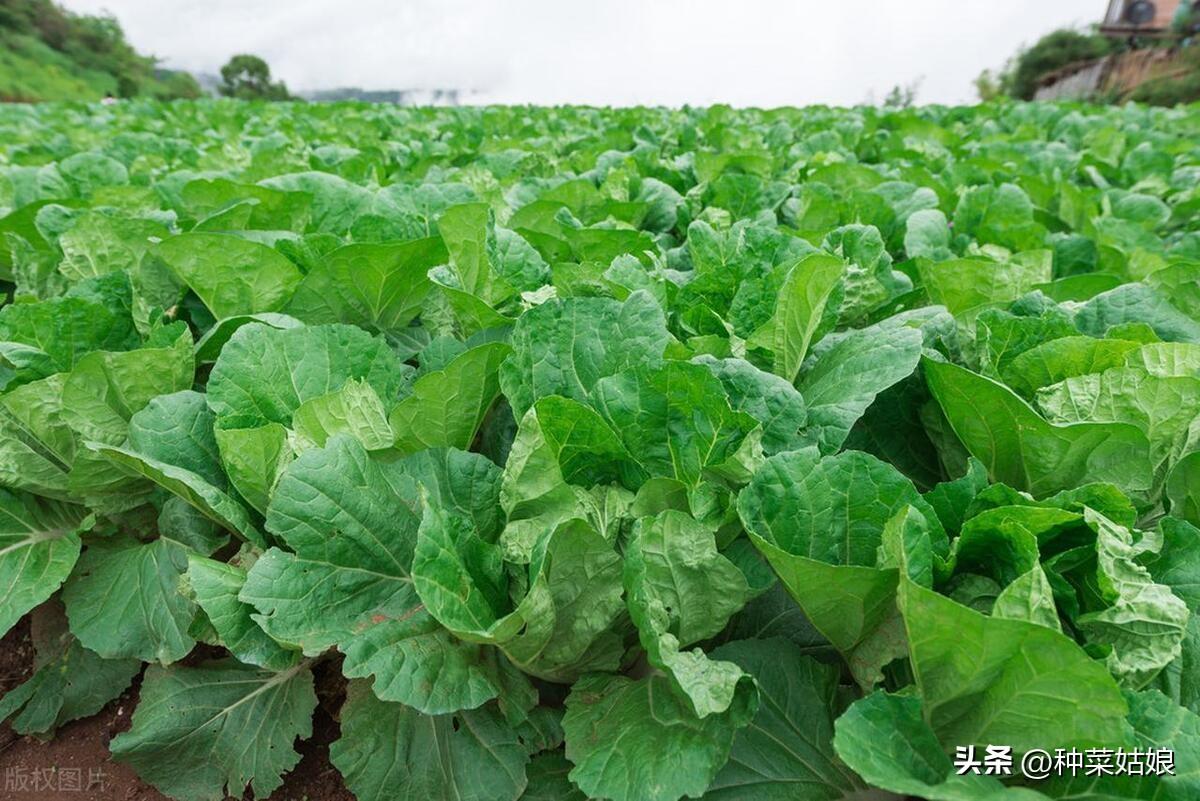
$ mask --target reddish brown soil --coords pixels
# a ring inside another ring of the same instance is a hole
[[[49,743],[15,734],[7,724],[0,725],[0,798],[4,801],[168,801],[166,797],[139,779],[131,769],[110,759],[108,742],[130,726],[130,715],[136,704],[140,677],[126,693],[95,716],[66,724]],[[284,777],[284,783],[268,801],[355,801],[345,788],[340,775],[328,760],[328,745],[338,737],[339,727],[333,717],[344,695],[344,684],[335,662],[325,662],[317,667],[317,686],[320,702],[314,718],[314,738],[296,747],[302,758],[297,767]],[[0,695],[30,676],[34,652],[29,639],[28,620],[23,620],[0,641]]]

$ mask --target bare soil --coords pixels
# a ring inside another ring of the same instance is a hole
[[[139,779],[131,769],[110,759],[108,741],[128,728],[140,685],[140,675],[125,693],[94,716],[72,722],[60,728],[50,742],[17,735],[7,724],[0,725],[0,798],[4,801],[170,801],[167,797]],[[269,801],[355,801],[329,760],[328,747],[340,735],[335,716],[344,696],[344,683],[336,662],[329,661],[318,664],[316,674],[319,703],[313,722],[314,738],[296,746],[302,760],[285,776],[283,785],[271,795]],[[0,640],[0,695],[13,688],[31,675],[34,656],[27,617]]]

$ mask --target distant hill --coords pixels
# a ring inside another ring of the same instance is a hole
[[[164,99],[199,96],[203,92],[189,73],[158,68],[154,58],[140,54],[127,42],[117,19],[107,15],[95,16],[78,14],[65,10],[50,0],[0,0],[0,101],[27,102],[50,100],[72,100],[95,101],[110,95],[116,97],[149,96]]]

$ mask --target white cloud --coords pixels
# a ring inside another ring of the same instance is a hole
[[[1055,28],[1094,21],[1105,11],[1101,0],[911,0],[907,3],[882,0],[601,0],[296,0],[286,3],[263,0],[65,0],[66,7],[89,12],[108,10],[118,18],[137,48],[161,56],[168,65],[213,72],[234,52],[252,52],[264,57],[293,90],[355,85],[370,88],[475,88],[483,100],[541,103],[732,103],[741,105],[852,104],[921,78],[920,102],[971,102],[972,80],[983,68],[999,66],[1020,46]]]

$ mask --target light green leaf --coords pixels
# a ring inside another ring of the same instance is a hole
[[[800,431],[808,421],[805,400],[786,379],[759,369],[745,360],[732,358],[718,359],[706,355],[695,357],[692,361],[706,366],[720,379],[733,409],[750,415],[760,422],[763,428],[762,445],[764,453],[769,456],[782,451],[795,449],[800,443]]]
[[[94,351],[120,351],[137,344],[132,324],[127,315],[119,316],[116,309],[92,299],[67,296],[37,302],[9,304],[0,310],[0,341],[3,345],[3,359],[16,374],[6,380],[9,388],[59,372],[71,370],[83,356]]]
[[[1008,584],[996,598],[992,611],[993,616],[1002,618],[1025,621],[1038,624],[1057,631],[1062,631],[1061,624],[1053,597],[1052,588],[1041,565],[1037,565]]]
[[[394,437],[383,402],[369,384],[360,379],[349,379],[339,390],[304,401],[293,414],[292,425],[297,438],[296,450],[325,446],[330,438],[337,435],[348,435],[358,440],[369,452],[391,447]],[[260,479],[266,477],[259,473]]]
[[[479,426],[500,391],[498,373],[501,363],[512,351],[506,344],[497,342],[483,345],[468,350],[451,361],[444,369],[422,375],[413,385],[411,393],[395,407],[388,419],[396,435],[396,448],[403,452],[411,452],[433,447],[455,447],[463,449],[470,447]]]
[[[1166,485],[1166,494],[1169,501],[1171,513],[1195,525],[1200,526],[1200,450],[1189,454],[1180,459],[1170,473]]]
[[[1121,741],[1127,705],[1110,673],[1065,635],[1035,623],[983,615],[903,578],[897,596],[909,643],[911,665],[926,717],[943,746],[1001,744],[1012,745],[1018,754],[1050,744],[1060,748],[1110,746]]]
[[[1034,286],[1052,280],[1050,261],[1022,255],[998,262],[972,258],[954,259],[939,262],[923,261],[918,262],[920,277],[932,302],[944,306],[957,317],[969,316],[982,307],[1013,300],[1030,291]]]
[[[1040,389],[1074,377],[1103,372],[1109,368],[1123,366],[1128,358],[1144,346],[1125,340],[1103,339],[1081,336],[1069,336],[1050,340],[1023,352],[1010,361],[1001,372],[1006,384],[1029,398]]]
[[[270,312],[239,315],[218,320],[195,344],[195,356],[197,363],[206,364],[215,362],[224,346],[238,329],[250,323],[259,323],[280,329],[295,328],[304,325],[301,321],[288,315]]]
[[[905,223],[904,250],[909,259],[923,258],[935,261],[944,261],[954,257],[954,253],[950,246],[950,236],[951,230],[945,214],[937,209],[921,209],[910,215]]]
[[[278,423],[269,423],[262,426],[251,428],[216,429],[214,433],[222,461],[222,465],[232,485],[245,500],[260,513],[266,513],[269,499],[279,475],[295,456],[288,429]]]
[[[213,429],[215,417],[208,408],[203,394],[189,390],[153,398],[146,406],[131,417],[128,434],[128,449],[162,462],[180,467],[196,474],[210,484],[222,490],[228,484],[221,465]]]
[[[638,629],[639,638],[651,664],[666,672],[674,688],[688,699],[698,718],[727,711],[739,692],[753,692],[751,680],[732,662],[710,660],[701,649],[682,650],[719,632],[733,614],[743,606],[751,593],[741,570],[717,551],[714,534],[683,512],[668,510],[653,518],[642,518],[635,526],[625,552],[624,581],[630,615]]]
[[[984,463],[993,479],[1041,496],[1092,481],[1112,483],[1127,491],[1148,490],[1152,473],[1148,440],[1135,426],[1125,423],[1081,423],[1054,426],[1039,416],[1030,406],[1001,384],[957,366],[926,360],[923,368],[931,390],[954,431],[970,453]]]
[[[160,461],[149,456],[124,448],[88,442],[89,447],[100,457],[119,468],[118,472],[147,479],[182,499],[216,524],[257,547],[267,547],[267,540],[254,523],[248,511],[235,499],[190,470]]]
[[[1090,509],[1083,512],[1087,524],[1096,532],[1097,584],[1102,597],[1111,603],[1107,608],[1079,616],[1076,623],[1091,640],[1112,647],[1107,661],[1111,673],[1135,687],[1141,686],[1162,668],[1179,656],[1189,616],[1187,605],[1166,586],[1155,582],[1148,570],[1134,561],[1138,553],[1131,531]]]
[[[585,403],[599,379],[620,374],[638,365],[652,368],[661,363],[663,353],[670,339],[662,309],[648,292],[634,292],[622,303],[602,298],[573,298],[549,301],[531,309],[520,317],[511,335],[512,354],[500,368],[500,384],[518,419],[541,397],[559,395]]]
[[[195,370],[190,333],[184,325],[161,330],[160,339],[140,349],[126,352],[93,352],[82,358],[67,377],[62,390],[62,419],[83,439],[117,445],[124,442],[131,417],[158,396],[192,388]]]
[[[731,409],[720,380],[702,365],[669,360],[655,370],[633,370],[600,379],[595,386],[595,405],[649,474],[677,479],[690,486],[698,485],[706,473],[718,469],[739,456],[739,450],[759,424],[751,415]]]
[[[1127,356],[1126,365],[1132,367],[1140,367],[1153,375],[1161,377],[1194,376],[1200,375],[1200,344],[1171,342],[1153,342],[1142,346]]]
[[[504,678],[497,660],[501,658],[495,650],[477,644],[460,641],[443,628],[423,609],[415,607],[410,617],[388,620],[370,626],[342,646],[346,657],[341,671],[348,678],[374,677],[373,692],[382,700],[402,703],[427,715],[443,714],[466,709],[475,709],[500,695],[504,688]]]
[[[317,655],[332,645],[346,643],[369,626],[391,619],[407,619],[419,602],[412,585],[411,570],[417,527],[417,485],[400,464],[375,461],[355,439],[335,436],[325,447],[308,450],[289,465],[277,483],[267,514],[267,527],[289,550],[271,548],[251,567],[239,599],[258,608],[256,620],[275,640],[300,647],[307,655]]]
[[[14,493],[0,489],[0,607],[0,633],[6,633],[29,611],[50,597],[69,575],[80,553],[79,529],[84,522],[85,510],[81,507]]]
[[[301,282],[302,274],[292,262],[273,248],[234,235],[209,233],[186,233],[164,239],[154,251],[202,301],[217,318],[256,313],[280,311]]]
[[[916,328],[879,326],[853,331],[838,337],[836,343],[817,354],[815,363],[802,375],[798,387],[808,406],[808,425],[815,431],[822,453],[834,453],[840,448],[853,426],[880,393],[911,374],[920,360],[923,336]]]
[[[582,487],[621,481],[636,486],[645,476],[612,428],[589,406],[558,396],[550,396],[536,402],[521,421],[505,464],[500,500],[509,521],[501,540],[508,558],[527,563],[535,543],[542,533],[571,518],[586,518],[588,510],[594,503],[594,494]]]
[[[285,309],[288,313],[310,324],[346,323],[385,333],[402,330],[417,316],[433,286],[427,276],[428,270],[446,261],[446,250],[439,238],[428,238],[400,243],[357,243],[342,246],[329,253],[303,278]]]
[[[957,775],[954,766],[923,716],[921,698],[878,691],[855,702],[836,722],[833,744],[839,757],[870,785],[892,792],[937,801],[1039,801],[1047,797],[1030,788],[1005,788],[996,777],[973,774]]]
[[[945,553],[945,540],[935,515],[908,480],[889,466],[865,454],[851,451],[821,460],[813,449],[779,455],[768,461],[738,498],[739,513],[753,543],[761,551],[812,624],[844,655],[857,682],[868,688],[882,679],[881,667],[905,653],[904,637],[894,602],[898,562],[877,564],[885,530],[894,517],[911,503],[921,514],[920,527],[932,527],[925,560],[932,560],[935,539],[938,553]]]
[[[73,496],[68,487],[68,473],[75,459],[76,443],[75,436],[62,417],[62,392],[67,374],[60,374],[20,386],[0,396],[0,482],[5,486],[63,500],[71,500]]]
[[[569,521],[546,533],[537,543],[529,563],[524,597],[513,601],[507,598],[501,548],[481,538],[469,519],[434,507],[426,504],[413,563],[414,583],[424,605],[439,622],[457,636],[468,641],[498,645],[523,670],[551,681],[570,681],[588,669],[615,669],[623,649],[609,628],[622,610],[620,560],[612,547],[583,520]]]
[[[884,525],[899,510],[909,503],[920,510],[934,530],[937,550],[945,553],[945,537],[931,507],[921,497],[910,481],[889,465],[865,453],[850,451],[823,458],[813,448],[777,455],[766,461],[739,497],[738,510],[749,533],[785,552],[834,565],[874,566]]]
[[[1167,342],[1200,343],[1200,321],[1176,308],[1171,302],[1171,296],[1163,290],[1140,283],[1128,283],[1103,293],[1091,299],[1076,311],[1074,321],[1079,330],[1092,336],[1103,337],[1112,327],[1126,323],[1138,322],[1148,324],[1158,337]]]
[[[838,283],[846,269],[845,261],[838,257],[823,253],[814,253],[803,258],[789,271],[780,288],[772,318],[764,327],[753,334],[751,343],[760,343],[774,353],[774,372],[791,383],[795,381],[810,347],[814,341]]]
[[[1156,377],[1137,368],[1116,367],[1102,372],[1070,378],[1039,390],[1036,403],[1052,422],[1075,423],[1079,422],[1128,423],[1138,427],[1150,442],[1150,457],[1160,482],[1168,469],[1200,435],[1200,377]]]

